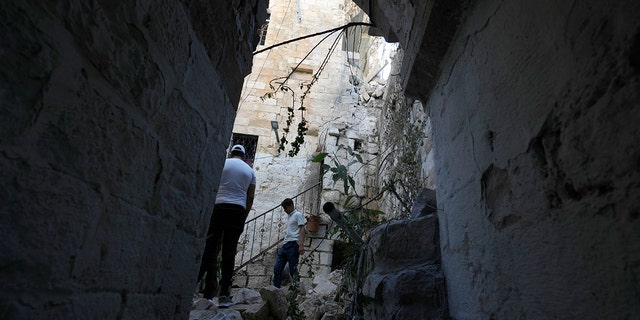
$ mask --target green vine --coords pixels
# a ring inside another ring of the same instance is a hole
[[[306,265],[308,268],[307,273],[307,277],[312,279],[315,275],[314,271],[313,270],[313,264],[315,260],[313,256],[313,251],[312,251],[300,261],[299,265]]]
[[[384,187],[393,194],[403,208],[406,216],[411,212],[411,204],[416,200],[418,193],[422,186],[421,176],[417,174],[421,169],[421,162],[416,150],[420,150],[424,145],[423,140],[424,136],[422,120],[413,125],[399,124],[399,135],[402,139],[395,144],[403,146],[399,151],[400,153],[391,168],[389,179],[384,182]]]
[[[305,320],[306,318],[304,311],[300,309],[299,305],[298,298],[301,292],[300,287],[299,274],[294,275],[291,283],[289,286],[289,290],[287,299],[288,303],[288,307],[287,312],[288,319],[297,320]]]
[[[317,163],[321,163],[321,176],[331,172],[331,177],[334,184],[341,183],[343,192],[346,196],[341,206],[350,213],[344,215],[347,225],[360,234],[365,234],[374,227],[380,224],[380,217],[384,215],[384,212],[379,210],[366,208],[366,206],[363,202],[363,197],[358,194],[356,189],[355,180],[350,169],[354,164],[359,164],[361,169],[365,164],[361,156],[349,146],[339,145],[337,150],[333,154],[325,153],[318,154],[312,161]],[[336,153],[343,149],[352,159],[345,165],[339,159]],[[348,236],[338,229],[334,229],[334,235],[337,235],[340,240],[348,240]],[[377,196],[369,200],[373,201],[380,197],[386,189]],[[324,163],[327,156],[330,160],[330,164]]]
[[[300,106],[295,109],[295,94],[287,84],[293,73],[297,71],[300,66],[315,49],[334,32],[341,30],[341,35],[343,35],[346,28],[353,25],[349,25],[342,28],[337,29],[333,31],[326,36],[315,45],[286,77],[275,78],[270,81],[270,87],[272,91],[265,94],[261,99],[274,97],[276,92],[280,91],[287,92],[291,92],[292,96],[292,103],[290,107],[287,107],[287,112],[286,125],[283,129],[283,133],[279,141],[279,151],[285,151],[286,146],[289,142],[287,136],[291,130],[291,127],[294,122],[295,114],[296,110],[300,111],[300,121],[297,126],[296,136],[290,144],[291,148],[288,152],[288,156],[293,157],[299,153],[305,141],[305,137],[309,129],[309,122],[304,118],[304,113],[307,109],[305,105],[306,98],[311,92],[311,88],[318,80],[321,74],[325,68],[332,54],[341,42],[339,41],[342,37],[340,36],[335,38],[323,60],[318,67],[317,71],[313,75],[311,81],[307,83],[300,83],[299,88],[302,92],[300,99]],[[284,79],[276,89],[272,84],[272,81]]]

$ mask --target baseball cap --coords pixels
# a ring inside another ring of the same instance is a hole
[[[245,151],[245,148],[241,145],[234,145],[231,149],[231,151],[239,151],[243,153],[243,154],[247,153]]]

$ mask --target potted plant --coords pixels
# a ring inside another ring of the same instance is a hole
[[[307,221],[307,230],[310,232],[316,232],[319,230],[319,226],[321,221],[321,217],[318,215],[312,214],[306,217]]]

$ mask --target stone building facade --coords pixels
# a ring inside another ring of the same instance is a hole
[[[254,55],[253,71],[245,80],[237,118],[234,127],[234,135],[243,138],[251,135],[257,140],[254,159],[250,160],[256,171],[258,182],[254,207],[249,219],[278,206],[284,197],[291,197],[318,184],[311,192],[316,193],[313,204],[299,202],[299,207],[307,216],[319,215],[323,221],[320,231],[310,233],[306,244],[312,263],[301,266],[301,274],[305,278],[311,265],[314,273],[327,275],[331,270],[333,241],[328,234],[331,221],[321,210],[321,205],[327,201],[339,202],[344,196],[329,178],[321,179],[320,164],[310,161],[321,152],[336,152],[341,144],[352,148],[371,164],[355,175],[361,192],[374,187],[375,158],[379,153],[377,125],[381,112],[381,104],[373,105],[373,101],[382,97],[381,91],[376,98],[367,97],[364,87],[377,88],[361,80],[375,68],[379,74],[369,75],[370,79],[384,79],[390,67],[380,70],[388,62],[396,46],[385,49],[384,41],[370,37],[363,26],[345,29],[346,35],[339,32],[327,33],[282,45]],[[265,29],[264,40],[257,51],[301,36],[319,33],[366,19],[361,9],[350,1],[333,0],[329,1],[303,1],[297,6],[287,1],[270,1],[269,22]],[[259,287],[270,282],[275,253],[273,249],[237,276],[240,282],[250,287]],[[298,154],[292,156],[288,154],[297,135],[296,129],[303,117],[309,124]],[[287,215],[279,208],[268,214],[267,224],[277,232],[283,232],[281,226]],[[284,135],[289,143],[280,151],[279,147],[289,115],[288,107],[294,110],[289,134]],[[240,249],[245,251],[253,245],[249,229],[245,243]],[[368,55],[370,47],[378,48],[384,52]],[[306,84],[313,84],[306,95]],[[260,281],[242,278],[247,275]],[[302,113],[298,108],[303,105],[306,109]],[[271,126],[275,120],[277,131]],[[341,157],[347,156],[341,152],[336,153]],[[360,59],[365,54],[369,59]]]

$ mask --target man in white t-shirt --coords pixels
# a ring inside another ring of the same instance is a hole
[[[292,199],[286,198],[281,204],[285,212],[289,215],[286,227],[287,229],[283,246],[279,249],[274,267],[274,274],[273,283],[275,287],[280,288],[282,280],[281,277],[284,270],[285,264],[289,264],[289,273],[294,280],[297,273],[297,265],[300,257],[304,252],[305,226],[304,216],[300,211],[296,210]]]
[[[217,295],[216,291],[220,289],[218,301],[219,307],[228,307],[232,305],[230,294],[233,272],[238,241],[243,231],[245,221],[253,203],[256,183],[256,177],[252,168],[243,161],[245,157],[245,148],[241,145],[233,145],[230,156],[226,161],[222,172],[207,236],[205,249],[202,259],[198,280],[201,281],[206,271],[203,294],[203,298],[210,299]],[[220,251],[222,251],[221,272],[221,278],[218,285],[217,278],[217,258]]]

